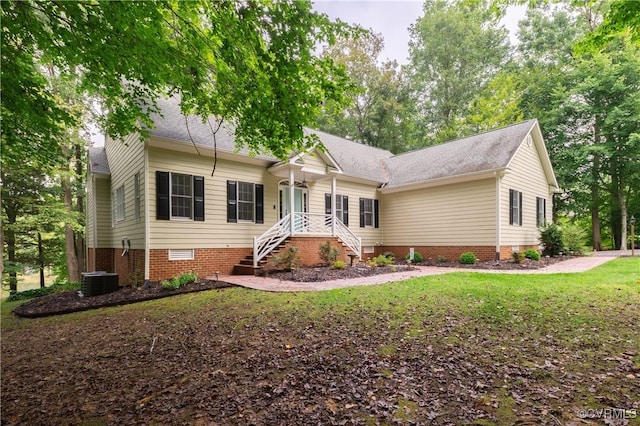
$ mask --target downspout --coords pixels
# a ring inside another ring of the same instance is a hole
[[[332,236],[336,236],[336,177],[332,175],[331,192],[331,204],[332,224]],[[344,205],[343,208],[344,210]]]
[[[501,181],[505,174],[504,170],[495,172],[496,180],[496,247],[495,260],[498,261],[500,260],[501,245],[501,211],[502,213],[501,204]]]
[[[149,282],[150,272],[150,210],[149,201],[150,197],[149,190],[149,181],[148,158],[148,145],[145,141],[144,152],[144,207],[145,249],[144,257],[145,259],[144,276],[145,284]]]

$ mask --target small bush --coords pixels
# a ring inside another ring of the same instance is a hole
[[[394,260],[392,257],[388,257],[384,255],[386,254],[382,254],[369,260],[369,265],[378,267],[382,267],[387,266],[393,264]]]
[[[525,252],[515,251],[512,254],[512,258],[515,264],[520,264],[524,261],[525,257]]]
[[[587,233],[584,228],[575,223],[564,223],[562,230],[562,240],[564,247],[568,252],[572,252],[579,255],[584,254],[587,243]]]
[[[284,252],[280,254],[273,256],[272,261],[275,268],[289,271],[297,267],[300,262],[300,258],[298,254],[299,248],[294,246],[291,246]]]
[[[443,263],[447,262],[447,258],[445,256],[441,255],[438,256],[436,261],[439,263]]]
[[[7,298],[8,301],[12,301],[25,300],[65,291],[76,290],[80,290],[80,283],[55,283],[48,287],[33,289],[14,293]]]
[[[556,256],[564,251],[563,234],[562,229],[556,224],[550,223],[540,228],[540,241],[543,247],[543,254],[547,256]]]
[[[332,264],[331,268],[332,267],[334,269],[345,269],[346,265],[346,264],[344,261],[340,260],[335,260]]]
[[[395,254],[393,252],[389,251],[382,253],[382,256],[386,257],[392,261],[395,261]]]
[[[541,257],[539,252],[535,249],[532,248],[528,249],[523,252],[525,257],[525,258],[536,261],[539,261]]]
[[[319,257],[324,263],[328,264],[332,264],[336,261],[339,254],[338,248],[332,246],[330,241],[328,240],[324,244],[319,245]]]
[[[475,264],[477,260],[477,259],[476,255],[472,252],[466,252],[461,254],[459,259],[460,263],[465,264]]]
[[[414,258],[411,262],[416,263],[423,262],[424,258],[423,257],[419,252],[415,251],[414,252]],[[405,260],[410,260],[410,253],[409,253],[405,256]]]
[[[197,281],[197,274],[193,272],[188,272],[181,274],[174,277],[169,280],[164,280],[160,283],[164,289],[175,290],[186,285]]]
[[[171,290],[175,290],[179,288],[179,282],[175,279],[171,279],[169,280],[163,280],[161,283],[163,289]]]

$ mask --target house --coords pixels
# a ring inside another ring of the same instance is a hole
[[[122,140],[106,139],[104,148],[90,148],[87,185],[87,225],[88,269],[118,272],[121,284],[134,279],[160,280],[191,269],[201,275],[255,272],[279,247],[298,246],[304,264],[318,263],[318,245],[330,239],[340,250],[340,257],[347,262],[350,254],[366,259],[387,251],[403,257],[413,248],[427,258],[457,259],[462,252],[472,251],[481,259],[510,259],[512,252],[538,246],[538,225],[551,217],[552,196],[558,187],[537,120],[533,120],[399,155],[313,130],[323,145],[291,156],[287,161],[236,149],[232,131],[223,125],[214,135],[215,124],[182,115],[175,99],[159,101],[163,117],[157,116],[149,138],[141,143],[137,134]]]

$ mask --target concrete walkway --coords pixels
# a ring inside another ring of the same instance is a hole
[[[557,263],[544,268],[532,270],[495,270],[422,266],[416,266],[414,270],[349,279],[345,279],[317,282],[297,282],[281,280],[276,278],[235,275],[220,275],[217,279],[236,285],[263,291],[282,292],[317,291],[359,286],[367,286],[400,281],[415,277],[435,275],[457,272],[499,273],[508,274],[540,274],[563,273],[576,273],[586,271],[603,264],[619,256],[619,252],[609,252],[599,252],[593,256],[575,258]]]

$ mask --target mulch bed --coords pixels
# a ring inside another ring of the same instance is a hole
[[[106,307],[122,305],[200,291],[230,287],[234,285],[225,282],[212,280],[201,280],[174,290],[163,289],[159,282],[152,282],[146,287],[133,288],[124,287],[117,291],[109,294],[91,297],[80,297],[77,291],[63,292],[34,299],[21,305],[14,309],[13,313],[21,317],[32,318],[64,314]],[[265,275],[283,280],[298,282],[317,282],[340,279],[349,279],[405,271],[413,269],[413,265],[401,264],[383,267],[373,267],[363,263],[341,269],[333,269],[323,265],[297,268],[293,271],[270,271]],[[526,259],[519,265],[510,260],[497,262],[493,261],[479,262],[473,265],[463,265],[458,262],[439,262],[433,259],[428,259],[415,265],[477,269],[500,270],[528,270],[542,268],[571,258],[571,256],[545,257],[538,261]]]
[[[364,264],[360,264],[352,266],[348,266],[343,269],[335,269],[322,265],[311,266],[298,268],[292,271],[269,271],[263,275],[282,280],[298,282],[319,282],[340,279],[350,279],[405,271],[415,269],[406,265],[397,265],[382,267],[374,267]]]
[[[492,261],[482,261],[472,265],[464,265],[457,261],[440,262],[435,259],[427,259],[422,262],[409,265],[405,263],[384,267],[373,267],[363,263],[341,269],[333,269],[323,265],[318,265],[298,268],[293,271],[267,271],[263,275],[287,281],[302,282],[317,282],[341,279],[349,279],[412,270],[414,266],[431,266],[451,268],[498,270],[533,270],[543,268],[572,258],[572,256],[562,256],[558,257],[544,257],[537,261],[526,259],[519,265],[512,260]]]
[[[440,262],[435,259],[427,259],[415,265],[457,268],[477,269],[500,270],[528,270],[539,269],[570,259],[575,258],[575,256],[558,256],[556,257],[542,257],[538,262],[530,259],[524,259],[522,263],[518,264],[512,260],[490,261],[482,261],[472,265],[464,265],[457,261],[452,261]]]
[[[176,295],[229,287],[234,285],[225,282],[213,280],[201,280],[194,283],[188,284],[176,290],[168,290],[163,288],[160,282],[152,282],[148,285],[136,288],[124,287],[117,291],[108,294],[90,297],[81,297],[78,291],[65,291],[34,299],[21,305],[14,309],[13,313],[21,317],[32,318],[64,314],[106,307],[116,306],[168,297]]]

